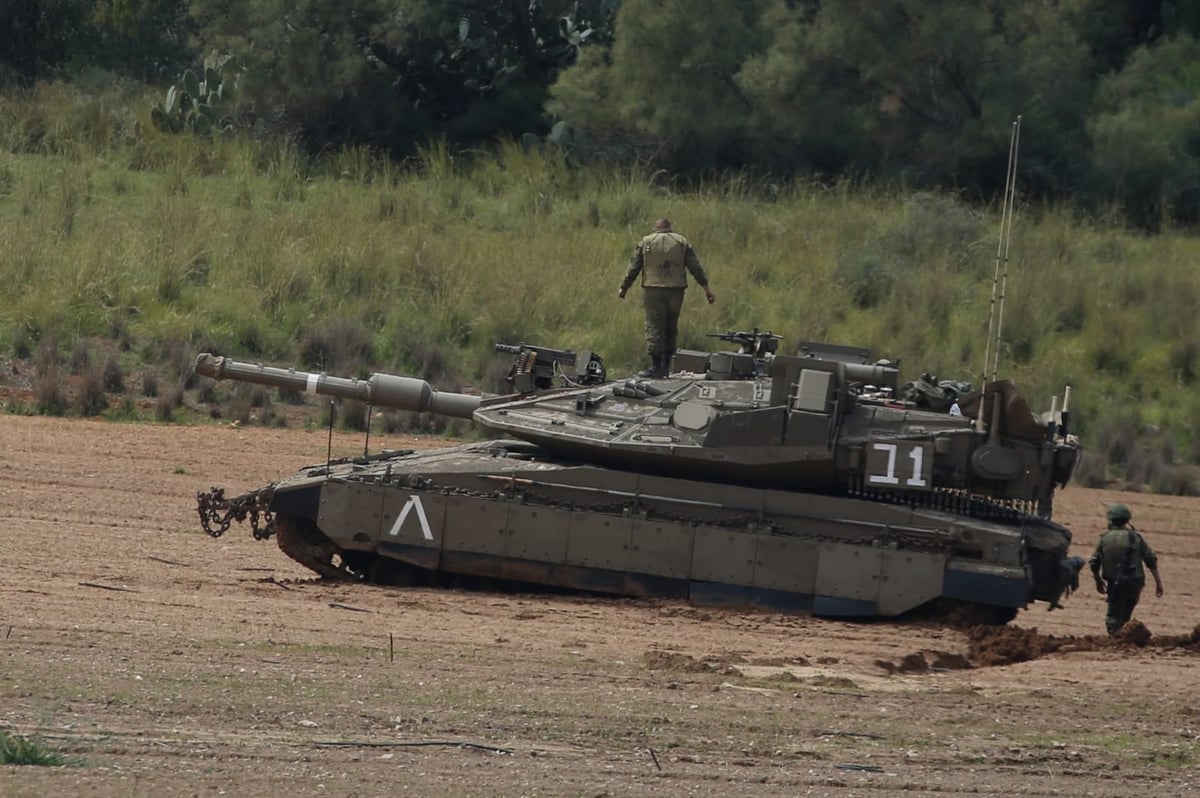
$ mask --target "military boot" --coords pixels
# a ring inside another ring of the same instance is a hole
[[[660,367],[660,356],[656,353],[651,353],[651,357],[652,365],[649,367],[637,372],[636,376],[642,378],[652,378],[660,376],[658,372]]]
[[[655,372],[654,376],[658,378],[663,378],[668,377],[670,372],[671,354],[667,353],[663,353],[655,359]]]

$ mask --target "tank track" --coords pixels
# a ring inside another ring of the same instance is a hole
[[[281,515],[274,518],[274,527],[276,542],[282,552],[301,565],[328,579],[339,581],[361,581],[363,577],[349,568],[345,563],[342,550],[309,521]]]

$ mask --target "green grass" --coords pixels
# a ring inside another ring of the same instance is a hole
[[[1017,745],[1028,752],[1045,752],[1046,759],[1060,758],[1061,752],[1069,750],[1101,752],[1109,761],[1133,766],[1144,765],[1170,770],[1176,770],[1191,767],[1195,761],[1193,746],[1187,741],[1164,740],[1153,735],[1128,732],[1076,732],[1069,735],[1050,736],[1040,735],[1017,739]],[[1124,707],[1131,714],[1137,714],[1135,707]]]
[[[51,748],[37,736],[27,737],[0,729],[0,765],[64,766],[74,764],[71,760]]]
[[[925,372],[975,382],[994,370],[988,318],[1002,322],[997,375],[1014,379],[1037,411],[1071,385],[1073,429],[1116,470],[1156,489],[1183,492],[1194,487],[1178,468],[1200,462],[1200,339],[1193,310],[1200,305],[1200,240],[1182,230],[1147,236],[1066,208],[1019,205],[1008,260],[997,263],[999,218],[995,208],[968,205],[949,195],[907,192],[848,182],[827,186],[802,177],[778,182],[731,173],[687,188],[647,168],[574,167],[559,155],[504,142],[490,152],[456,153],[434,142],[410,163],[391,163],[359,148],[311,159],[287,141],[169,136],[137,122],[150,104],[142,98],[97,98],[52,85],[18,98],[0,96],[0,210],[0,352],[31,357],[51,338],[65,354],[81,339],[115,355],[124,375],[150,367],[164,396],[188,377],[195,352],[209,348],[246,359],[356,376],[379,370],[416,374],[449,389],[501,390],[503,372],[491,344],[522,342],[599,351],[615,376],[642,366],[641,307],[637,290],[622,303],[614,295],[633,244],[664,213],[692,240],[713,281],[718,302],[708,307],[691,291],[681,323],[681,347],[712,348],[706,332],[759,327],[784,335],[784,351],[807,339],[870,346],[878,357],[902,358],[907,378]],[[137,410],[114,401],[105,413],[111,418],[136,419]],[[168,401],[158,413],[163,420],[180,418]]]

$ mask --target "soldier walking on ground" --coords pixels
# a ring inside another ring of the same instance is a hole
[[[1164,586],[1158,571],[1157,555],[1141,535],[1131,526],[1131,512],[1125,504],[1112,504],[1107,511],[1108,527],[1101,537],[1089,561],[1089,565],[1095,577],[1097,592],[1107,596],[1106,628],[1109,635],[1115,635],[1131,618],[1145,583],[1144,564],[1156,581],[1156,597],[1161,598],[1164,594]]]
[[[640,273],[642,277],[643,297],[645,312],[645,334],[648,352],[652,365],[637,375],[644,377],[662,377],[668,374],[671,358],[676,348],[679,318],[687,285],[686,275],[689,271],[704,291],[709,304],[715,302],[706,274],[693,248],[684,236],[672,231],[670,220],[661,217],[655,222],[653,231],[638,243],[629,268],[619,288],[618,297],[622,300]]]

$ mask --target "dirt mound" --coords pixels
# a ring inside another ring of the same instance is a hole
[[[725,671],[735,664],[744,664],[748,661],[742,656],[732,652],[708,655],[699,659],[679,652],[651,650],[643,653],[643,661],[649,670],[663,670],[694,673],[716,671]]]
[[[906,613],[898,619],[888,619],[889,624],[898,622],[920,626],[931,626],[966,631],[976,626],[985,625],[1003,625],[1009,622],[1015,617],[1016,612],[1013,608],[985,605],[942,598],[938,598]]]
[[[689,655],[668,651],[648,651],[643,654],[643,660],[647,668],[651,670],[664,670],[674,672],[693,673],[708,672],[713,670],[712,666]]]
[[[1000,627],[982,626],[972,628],[968,633],[968,659],[974,664],[981,667],[1012,664],[1032,660],[1051,654],[1068,651],[1114,651],[1149,648],[1164,650],[1175,649],[1200,653],[1200,625],[1196,626],[1190,634],[1155,637],[1147,626],[1138,620],[1131,620],[1113,636],[1059,636],[1040,634],[1038,630],[1011,626]]]
[[[959,670],[968,669],[973,667],[972,663],[964,655],[947,652],[931,650],[911,653],[902,658],[898,664],[884,660],[876,660],[875,664],[891,674],[896,673],[912,674],[934,671]]]
[[[1144,647],[1150,642],[1152,635],[1149,629],[1142,622],[1135,620],[1129,620],[1112,638],[1121,643],[1130,644],[1139,647]]]
[[[1040,634],[1037,630],[1010,626],[997,627],[987,626],[975,626],[968,631],[968,646],[967,659],[980,666],[1005,665],[1032,660],[1060,650],[1064,644],[1062,639]]]
[[[771,666],[778,667],[795,666],[806,667],[811,666],[811,662],[805,657],[757,657],[749,659],[749,664],[757,666]]]
[[[652,606],[659,605],[658,612],[659,616],[665,618],[681,618],[702,621],[710,621],[719,615],[719,611],[674,603],[665,603],[659,600],[648,599],[640,601],[643,606]],[[637,606],[639,602],[633,599],[629,599],[625,602],[631,606]]]
[[[834,689],[859,689],[859,684],[855,681],[845,676],[818,675],[808,678],[807,683],[813,686],[818,687]]]
[[[1013,626],[975,626],[967,630],[967,650],[965,655],[934,651],[913,652],[897,662],[879,659],[874,663],[889,673],[915,674],[933,671],[1009,665],[1038,659],[1052,654],[1079,651],[1124,651],[1149,648],[1164,650],[1174,649],[1200,653],[1200,624],[1190,634],[1156,637],[1141,621],[1131,620],[1114,636],[1059,636],[1043,634],[1036,629]]]
[[[1160,648],[1176,648],[1191,652],[1200,652],[1200,623],[1189,634],[1157,637],[1151,637],[1147,629],[1146,634],[1146,642],[1136,644],[1145,645],[1151,644]],[[1143,629],[1146,629],[1139,621],[1131,621],[1118,633],[1118,637],[1124,637],[1127,629],[1135,624]],[[1129,634],[1138,634],[1135,630]]]

